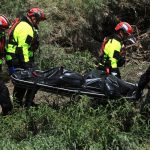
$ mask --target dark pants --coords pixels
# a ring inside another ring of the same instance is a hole
[[[34,102],[33,102],[35,95],[37,91],[38,90],[33,87],[33,89],[28,89],[21,87],[14,86],[14,88],[13,95],[16,102],[18,104],[21,106],[29,107],[34,105]],[[25,97],[25,102],[23,102],[23,98]]]
[[[7,115],[8,114],[12,111],[13,107],[13,106],[11,102],[9,93],[8,89],[2,80],[1,82],[0,80],[0,104],[2,108],[2,111],[3,115]]]
[[[18,105],[22,106],[29,107],[34,105],[33,99],[34,99],[36,92],[37,94],[37,88],[36,90],[33,86],[33,89],[28,89],[23,87],[19,87],[15,85],[14,88],[13,94],[14,100]],[[35,67],[33,60],[32,60],[28,63],[25,65],[25,64],[21,62],[20,63],[18,59],[15,60],[14,58],[13,62],[11,61],[7,61],[7,63],[8,67],[12,67],[13,66],[15,68],[21,68],[25,69],[28,65],[29,66],[32,68],[34,65]],[[23,101],[25,97],[25,101],[23,103]]]
[[[136,95],[136,99],[138,100],[141,96],[142,92],[145,87],[150,81],[150,65],[149,67],[144,74],[142,74],[139,81],[137,90]]]
[[[150,65],[149,67],[146,71],[140,78],[138,85],[138,89],[141,90],[143,90],[146,85],[147,85],[150,80]]]

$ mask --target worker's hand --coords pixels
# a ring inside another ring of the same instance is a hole
[[[122,57],[118,60],[117,65],[118,67],[122,67],[125,63],[126,62],[126,58],[125,57]]]
[[[35,70],[34,68],[28,68],[27,70],[29,74],[30,77],[38,77],[39,76]]]
[[[13,75],[11,74],[15,73],[15,71],[16,71],[14,67],[9,67],[8,70],[10,75]]]
[[[99,69],[101,60],[100,58],[96,59],[94,62],[94,67],[98,69]]]
[[[34,77],[38,77],[39,76],[36,71],[32,71],[32,76]]]

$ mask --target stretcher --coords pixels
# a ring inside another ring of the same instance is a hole
[[[11,77],[13,84],[19,87],[27,88],[27,89],[47,91],[47,92],[61,94],[69,95],[76,94],[85,95],[93,97],[96,97],[100,99],[103,98],[121,98],[132,99],[135,91],[138,85],[124,81],[112,75],[107,75],[106,77],[105,73],[99,70],[93,70],[90,72],[84,75],[82,75],[73,71],[68,70],[62,67],[54,67],[56,68],[51,68],[45,71],[28,69],[29,70],[19,69],[11,76]]]

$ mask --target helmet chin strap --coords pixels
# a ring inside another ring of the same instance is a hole
[[[33,25],[33,22],[31,17],[27,16],[27,18],[32,25]]]
[[[125,41],[128,39],[128,34],[123,31],[120,31],[120,35],[122,40]]]
[[[123,33],[124,35],[123,31],[120,30],[117,35],[118,35],[118,37],[122,40],[124,40],[124,36]]]
[[[27,17],[29,21],[33,26],[37,26],[37,19],[35,22],[32,16],[31,17],[27,16]]]

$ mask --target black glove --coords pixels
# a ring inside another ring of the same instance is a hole
[[[126,61],[125,57],[120,57],[120,58],[117,63],[118,68],[119,67],[122,67],[124,65]]]
[[[120,72],[118,68],[112,68],[111,70],[111,74],[119,78],[121,78]]]
[[[16,72],[16,71],[15,67],[9,67],[8,70],[10,75],[11,75]]]

